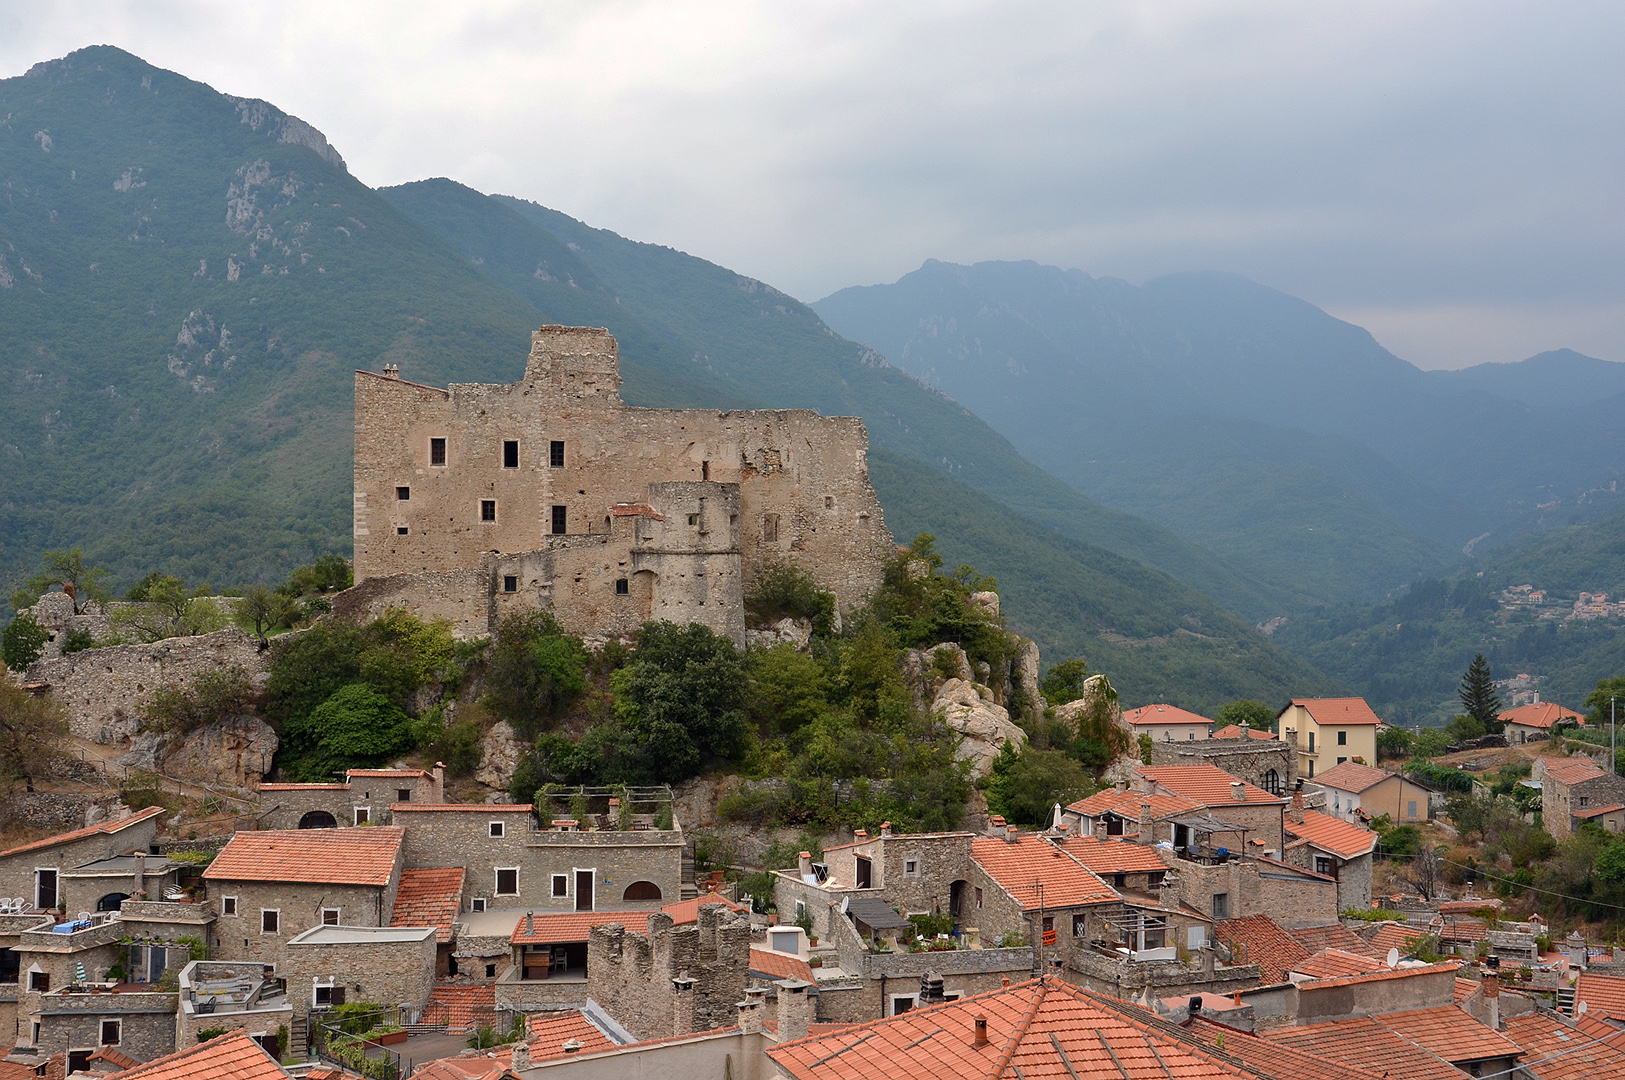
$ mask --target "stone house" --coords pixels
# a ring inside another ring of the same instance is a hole
[[[1171,742],[1182,743],[1209,738],[1213,723],[1211,719],[1168,704],[1153,704],[1123,711],[1123,722],[1136,740],[1141,734],[1150,735],[1154,743]]]
[[[421,868],[407,867],[402,872],[389,925],[395,927],[413,927],[432,926],[436,928],[436,955],[435,972],[437,977],[446,977],[457,974],[455,951],[458,921],[462,909],[465,872],[462,867],[440,868]]]
[[[315,925],[288,939],[282,951],[284,958],[276,973],[286,981],[287,998],[296,1019],[352,1001],[366,1000],[406,1009],[409,1019],[420,1017],[430,998],[435,979],[436,937],[435,927],[397,927],[370,925]]]
[[[0,914],[0,1045],[14,1045],[21,1041],[18,1037],[18,1008],[21,991],[20,983],[22,971],[21,955],[17,950],[23,931],[50,926],[52,922],[50,915],[36,913],[21,915]]]
[[[1294,792],[1294,802],[1285,826],[1288,838],[1284,859],[1293,865],[1332,877],[1336,882],[1336,904],[1339,912],[1355,909],[1362,910],[1369,908],[1372,897],[1374,852],[1378,839],[1376,833],[1333,816],[1303,809],[1302,792]]]
[[[1149,845],[1176,842],[1176,834],[1182,848],[1191,842],[1192,822],[1203,817],[1203,804],[1182,797],[1144,792],[1122,786],[1105,789],[1062,809],[1059,823],[1061,830],[1076,835],[1101,838],[1119,838]],[[1213,834],[1215,843],[1240,844],[1243,832],[1226,827],[1221,833]]]
[[[171,1054],[176,1048],[176,1020],[177,994],[150,987],[102,991],[66,986],[41,995],[32,1015],[31,1044],[34,1054],[45,1055],[61,1053],[86,1059],[98,1050],[113,1049],[139,1062]]]
[[[1077,940],[1094,941],[1116,932],[1105,923],[1105,915],[1121,906],[1121,898],[1113,889],[1050,839],[1012,829],[994,818],[986,835],[973,840],[970,914],[984,943],[999,944],[1007,940],[1032,946],[1039,970],[1047,970],[1050,960],[1066,960]]]
[[[743,596],[762,567],[780,562],[805,569],[848,610],[875,588],[894,547],[866,472],[867,434],[858,418],[827,418],[805,410],[716,411],[628,408],[620,401],[617,342],[604,330],[546,325],[535,332],[523,379],[512,385],[454,384],[445,390],[404,381],[396,370],[357,372],[354,501],[356,587],[335,599],[335,612],[363,613],[401,605],[424,617],[448,616],[462,634],[484,635],[504,611],[548,608],[573,633],[627,635],[650,618],[701,623],[744,643]]]
[[[164,812],[162,806],[155,806],[76,830],[0,851],[0,897],[19,898],[36,910],[64,910],[61,875],[64,871],[113,856],[148,851],[157,833],[158,819]]]
[[[466,872],[465,892],[470,911],[501,909],[553,911],[653,910],[682,898],[684,890],[683,871],[684,833],[674,818],[671,828],[579,828],[577,822],[560,820],[546,830],[537,827],[534,810],[530,805],[397,803],[391,808],[392,820],[406,829],[406,864],[415,867],[462,867]]]
[[[1606,828],[1611,818],[1617,823],[1625,806],[1625,779],[1601,769],[1588,757],[1552,758],[1543,756],[1537,760],[1534,778],[1541,782],[1543,821],[1545,828],[1553,837],[1561,839],[1572,834],[1576,821],[1596,820]]]
[[[260,785],[261,826],[270,829],[299,829],[345,827],[391,823],[391,807],[397,803],[444,803],[444,766],[438,763],[433,770],[376,770],[350,769],[343,783],[269,783]]]
[[[182,1047],[195,1045],[199,1030],[221,1028],[246,1031],[258,1041],[276,1035],[278,1029],[285,1026],[292,1030],[294,1023],[293,1008],[279,980],[267,977],[262,964],[200,960],[190,962],[178,975],[175,1045]]]
[[[873,897],[906,914],[950,914],[965,925],[974,925],[969,905],[972,870],[971,847],[975,835],[967,832],[898,834],[885,822],[877,835],[871,836],[864,830],[856,830],[854,842],[825,849],[823,862],[815,864],[808,853],[802,852],[797,869],[775,871],[774,902],[782,920],[788,923],[808,911],[815,938],[830,935],[832,920],[840,917],[841,902],[849,897]]]
[[[1278,855],[1284,847],[1283,823],[1286,800],[1205,762],[1160,766],[1139,766],[1134,771],[1137,778],[1132,786],[1146,793],[1177,796],[1201,804],[1203,817],[1226,823],[1242,831],[1246,838],[1246,850]],[[1176,820],[1174,846],[1180,848],[1180,827]]]
[[[1313,782],[1325,792],[1325,811],[1350,823],[1359,824],[1385,814],[1397,824],[1425,822],[1430,819],[1431,789],[1405,776],[1350,761],[1335,766],[1325,771]]]
[[[1369,764],[1377,762],[1376,735],[1382,723],[1363,698],[1303,699],[1294,698],[1277,714],[1277,728],[1284,739],[1296,735],[1299,757],[1298,773],[1306,779],[1312,779],[1336,765],[1355,760]]]
[[[1551,702],[1537,702],[1511,709],[1501,713],[1499,718],[1504,726],[1504,733],[1509,745],[1522,745],[1534,739],[1550,738],[1553,730],[1559,724],[1585,726],[1585,715]]]
[[[1265,914],[1287,929],[1331,924],[1338,920],[1337,882],[1333,877],[1264,856],[1232,856],[1219,860],[1180,858],[1165,853],[1181,905],[1219,920]]]
[[[404,829],[376,825],[368,828],[237,832],[202,875],[211,902],[219,912],[217,960],[256,961],[280,969],[287,962],[289,941],[315,926],[386,927],[391,919],[403,867]],[[434,970],[432,947],[429,972]]]
[[[736,1018],[738,1001],[744,996],[750,955],[749,915],[724,902],[698,905],[695,922],[678,925],[664,911],[649,915],[643,928],[617,923],[601,924],[590,928],[587,949],[587,996],[605,1007],[627,1030],[641,1039],[681,1035],[727,1025]]]
[[[1298,754],[1294,735],[1283,741],[1267,733],[1230,725],[1204,740],[1177,742],[1158,742],[1153,744],[1151,765],[1157,766],[1206,763],[1274,795],[1285,795],[1294,789],[1298,776]]]

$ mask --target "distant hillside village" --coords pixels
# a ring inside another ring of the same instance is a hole
[[[536,331],[523,379],[513,385],[420,386],[392,369],[357,373],[353,567],[328,559],[282,589],[216,599],[158,574],[123,602],[93,599],[94,575],[77,568],[26,600],[6,648],[28,653],[0,686],[0,718],[35,741],[10,757],[0,880],[0,1076],[131,1080],[693,1078],[969,1077],[1280,1078],[1625,1077],[1625,952],[1609,889],[1625,884],[1625,784],[1594,737],[1595,715],[1536,700],[1503,704],[1486,665],[1468,670],[1457,727],[1420,735],[1384,723],[1361,697],[1234,703],[1213,719],[1164,701],[1123,708],[1107,677],[1075,658],[1044,667],[1035,645],[1005,627],[995,582],[942,566],[927,536],[899,548],[869,480],[863,423],[809,412],[634,409],[620,403],[617,343],[605,331],[549,326]]]

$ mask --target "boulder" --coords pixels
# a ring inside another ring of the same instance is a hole
[[[1028,717],[1033,720],[1041,717],[1045,706],[1038,684],[1041,661],[1039,647],[1030,639],[1022,639],[1012,674],[1020,698],[1026,702]]]
[[[269,724],[259,717],[247,714],[231,716],[175,737],[162,737],[154,752],[157,770],[168,776],[212,787],[224,787],[246,792],[257,788],[279,745],[279,738]],[[136,738],[137,745],[148,737],[145,733]]]
[[[520,761],[529,749],[507,721],[499,721],[483,736],[481,742],[481,761],[475,773],[475,780],[490,787],[506,790]]]
[[[971,606],[992,618],[997,619],[1000,614],[1000,598],[998,593],[994,591],[979,591],[971,594],[968,599]]]
[[[812,632],[812,624],[810,620],[785,617],[766,629],[746,630],[747,644],[770,648],[780,644],[790,644],[800,652],[808,649]]]
[[[1026,737],[1020,726],[1013,722],[1004,708],[992,702],[991,690],[960,678],[953,678],[945,681],[937,692],[931,706],[932,711],[941,715],[950,727],[963,736],[957,755],[960,759],[972,761],[972,776],[980,777],[988,773],[1003,746],[1008,742],[1023,745]]]
[[[1096,700],[1107,684],[1105,675],[1094,675],[1085,681],[1083,695],[1077,699],[1055,707],[1055,718],[1066,723],[1071,731],[1075,734],[1077,729],[1077,716],[1092,709]],[[1114,703],[1114,721],[1121,724],[1121,708]]]

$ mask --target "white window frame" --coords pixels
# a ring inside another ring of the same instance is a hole
[[[918,1008],[918,993],[896,994],[889,995],[890,999],[889,1006],[890,1010],[889,1015],[893,1016],[902,1015],[897,1008],[897,1004],[901,1001],[908,1001],[908,1008],[904,1012],[911,1011]]]
[[[583,909],[579,908],[579,891],[575,897],[577,904],[577,910],[596,911],[596,890],[598,882],[598,872],[596,867],[590,868],[572,867],[572,881],[578,883],[580,874],[585,873],[589,874],[593,887],[587,908]]]
[[[322,925],[327,926],[338,926],[342,925],[342,907],[325,907],[321,909],[321,915]],[[333,921],[329,923],[328,918],[329,914],[333,916]]]
[[[470,903],[470,910],[477,913],[486,911],[488,904],[488,898],[484,897],[472,897]]]
[[[520,867],[493,867],[493,896],[520,896]],[[501,873],[511,871],[514,876],[514,888],[512,892],[505,892],[500,889]]]
[[[356,806],[352,808],[353,812],[353,825],[358,827],[371,822],[370,813],[370,806]]]
[[[34,868],[35,885],[33,902],[36,910],[47,910],[56,908],[61,906],[62,898],[62,886],[60,868],[54,866],[50,867],[38,867]],[[46,872],[54,874],[54,889],[55,896],[52,905],[41,904],[40,875]]]
[[[914,878],[919,876],[918,859],[906,859],[904,862],[904,868],[903,873],[905,878]]]
[[[570,875],[555,872],[551,877],[551,898],[568,898],[570,894]],[[562,891],[560,887],[561,881],[563,885]]]
[[[488,838],[505,838],[505,822],[501,820],[493,820],[488,822]]]
[[[104,1017],[99,1019],[98,1032],[98,1046],[117,1046],[122,1044],[122,1030],[123,1020],[119,1018]],[[105,1036],[109,1024],[113,1025],[116,1036],[112,1041],[108,1041]]]
[[[260,933],[263,935],[271,934],[280,935],[280,909],[264,909],[260,909],[261,919],[261,928]],[[268,930],[266,928],[266,914],[270,914],[274,916],[275,928]]]
[[[327,1008],[332,1008],[332,992],[336,984],[334,977],[329,976],[326,982],[321,982],[318,978],[313,978],[311,1005],[312,1009]],[[318,992],[323,989],[327,990],[329,995],[329,1001],[324,1006],[317,998]]]
[[[233,895],[230,895],[221,897],[222,903],[221,916],[237,917],[239,912],[238,903],[238,897]]]

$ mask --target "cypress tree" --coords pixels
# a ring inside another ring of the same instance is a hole
[[[1495,689],[1490,666],[1482,653],[1476,655],[1463,677],[1459,691],[1459,697],[1466,713],[1482,723],[1487,734],[1500,734],[1504,726],[1500,720],[1503,704]]]

